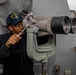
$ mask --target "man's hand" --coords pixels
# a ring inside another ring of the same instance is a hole
[[[13,34],[8,40],[6,43],[6,46],[10,48],[11,45],[15,45],[18,41],[19,43],[19,40],[22,38],[17,34]]]

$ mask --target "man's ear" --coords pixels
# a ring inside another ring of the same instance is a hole
[[[14,29],[12,28],[14,27],[10,26],[7,28],[11,31]]]

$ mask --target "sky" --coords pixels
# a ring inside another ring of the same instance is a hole
[[[76,12],[76,0],[67,0],[69,7],[71,10],[75,10]]]

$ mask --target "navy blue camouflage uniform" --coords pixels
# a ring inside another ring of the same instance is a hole
[[[27,55],[26,49],[26,45],[27,41],[26,42],[27,38],[26,40],[27,37],[25,33],[25,35],[22,35],[22,39],[20,39],[20,40],[17,44],[13,45],[9,48],[5,45],[6,42],[12,34],[13,33],[8,33],[0,35],[0,63],[4,65],[3,75],[34,75],[33,70],[33,64],[34,64],[32,59],[30,59]]]

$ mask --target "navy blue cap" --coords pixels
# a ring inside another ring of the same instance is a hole
[[[22,21],[23,20],[21,16],[15,13],[10,13],[12,14],[9,14],[6,20],[7,27],[8,26],[10,25],[13,26]]]

